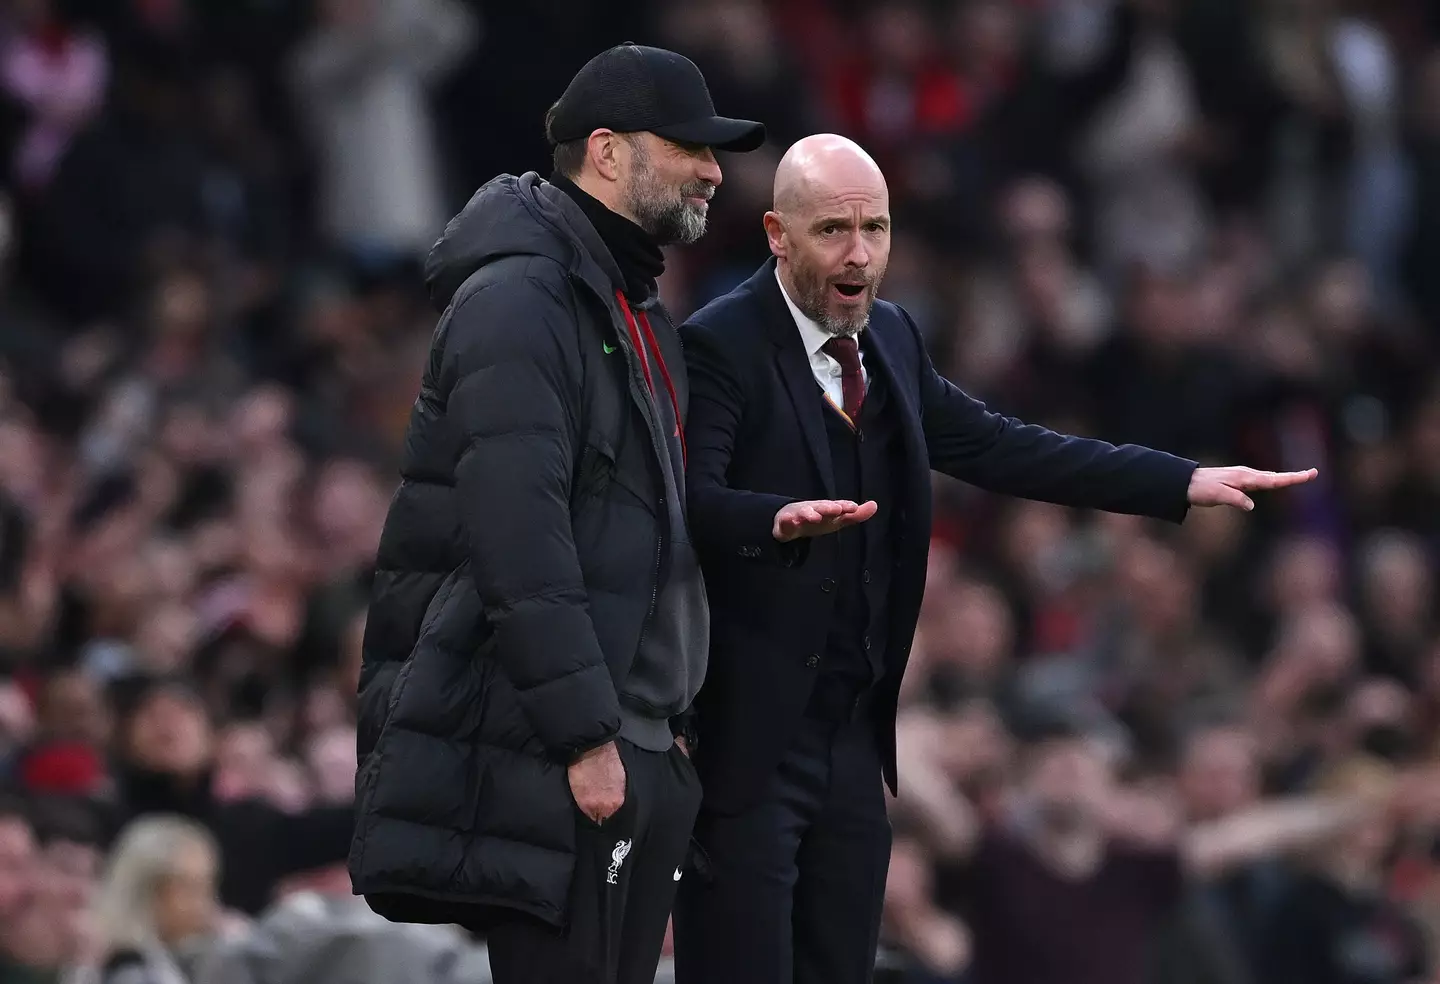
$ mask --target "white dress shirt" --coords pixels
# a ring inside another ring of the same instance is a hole
[[[840,363],[822,349],[832,336],[799,309],[791,299],[779,275],[779,270],[777,265],[776,276],[782,295],[799,331],[815,380],[836,408],[844,408],[842,377],[843,370]],[[862,376],[868,388],[868,372],[865,368],[863,350],[860,354]]]

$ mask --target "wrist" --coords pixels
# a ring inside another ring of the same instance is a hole
[[[606,739],[608,740],[579,752],[572,757],[570,764],[575,765],[589,760],[604,754],[609,747],[613,744],[613,739]]]

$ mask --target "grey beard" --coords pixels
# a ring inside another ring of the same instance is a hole
[[[686,202],[664,202],[653,199],[637,198],[630,203],[632,213],[636,215],[637,223],[661,246],[680,244],[685,245],[692,244],[700,239],[706,230],[707,216],[704,211]]]
[[[796,296],[794,300],[798,309],[828,335],[832,337],[857,337],[868,328],[871,310],[868,306],[859,320],[846,319],[830,313],[826,305],[828,285],[824,280],[814,281],[807,277],[796,276],[794,283]]]
[[[707,210],[693,205],[682,196],[689,195],[705,195],[706,185],[688,185],[679,190],[680,197],[671,198],[665,188],[657,181],[647,158],[637,157],[637,174],[626,195],[626,203],[637,224],[660,246],[679,244],[692,244],[700,239],[706,230]]]
[[[688,245],[696,242],[705,234],[707,223],[707,212],[695,206],[683,202],[666,210],[659,228],[654,234],[661,245],[679,244]]]
[[[684,196],[709,196],[710,186],[702,182],[693,182],[679,189],[679,198],[671,198],[666,188],[658,180],[642,143],[627,136],[635,155],[635,173],[626,193],[626,203],[637,224],[660,246],[679,244],[692,244],[700,239],[706,230],[707,210],[690,204]]]
[[[849,337],[856,338],[867,329],[870,318],[868,311],[863,320],[857,325],[851,321],[840,319],[828,314],[812,318],[825,333],[833,337]]]
[[[797,305],[803,313],[822,329],[826,334],[835,337],[857,337],[868,327],[870,312],[866,311],[863,318],[858,322],[837,317],[825,311],[823,301],[816,303],[814,298],[802,297]]]

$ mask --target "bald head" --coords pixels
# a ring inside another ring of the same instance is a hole
[[[804,138],[790,147],[780,162],[775,177],[773,210],[765,214],[765,227],[781,283],[790,299],[803,314],[829,334],[855,336],[866,327],[878,287],[888,264],[890,225],[888,191],[883,175],[873,159],[852,140],[833,134],[819,134]]]
[[[888,191],[883,174],[871,156],[852,140],[835,134],[817,134],[800,139],[788,149],[777,168],[774,185],[774,209],[783,213],[802,213],[824,199],[858,193],[865,193],[884,203],[888,212]]]

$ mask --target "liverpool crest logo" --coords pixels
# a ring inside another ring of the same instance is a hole
[[[608,870],[607,883],[613,885],[618,884],[618,874],[621,867],[632,846],[632,840],[618,840],[612,852],[612,860]]]

